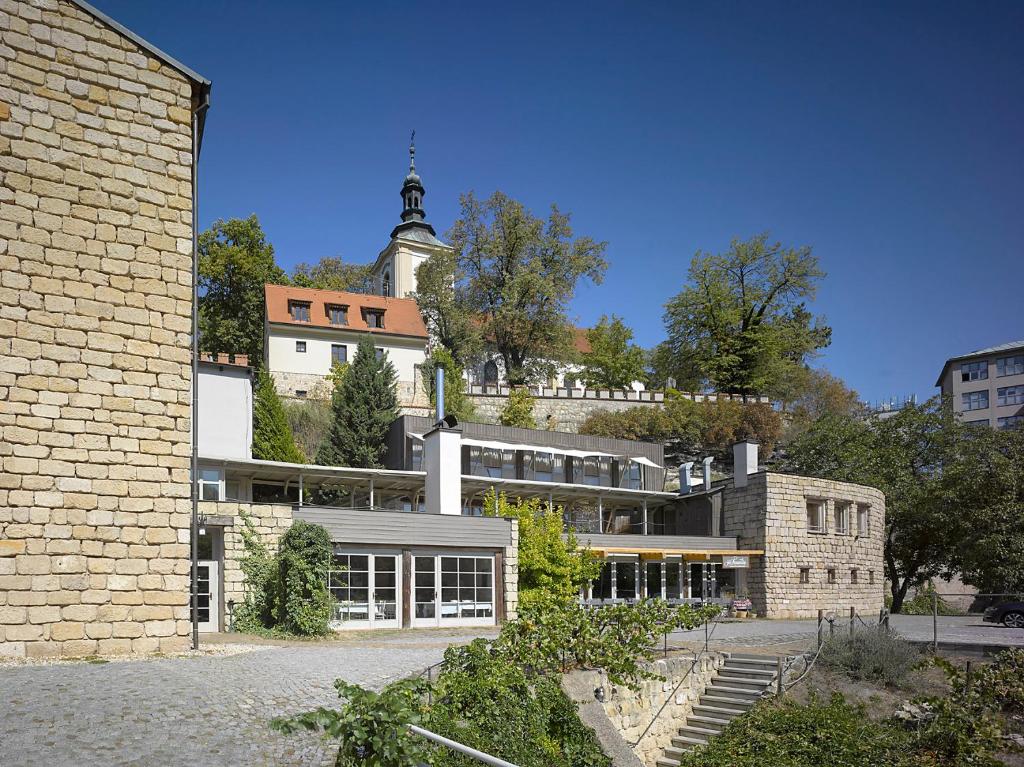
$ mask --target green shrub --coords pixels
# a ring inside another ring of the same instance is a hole
[[[935,593],[934,587],[930,584],[926,584],[911,598],[903,602],[899,613],[909,615],[933,615],[933,597]],[[964,613],[949,603],[940,596],[937,596],[937,614],[946,616],[963,615]]]
[[[845,673],[853,678],[889,685],[897,685],[921,659],[920,653],[915,647],[898,636],[895,632],[879,627],[865,627],[857,630],[851,635],[843,632],[827,638],[822,648],[820,658],[822,663]]]
[[[507,426],[533,429],[537,428],[534,413],[534,399],[527,389],[523,387],[518,387],[511,390],[505,406],[499,414],[499,424]]]
[[[430,711],[427,727],[440,734],[523,767],[607,767],[611,762],[602,752],[593,732],[579,720],[576,706],[561,690],[557,676],[531,676],[522,668],[491,649],[484,640],[475,640],[469,646],[448,648],[435,691],[436,702]],[[442,749],[435,754],[434,767],[478,767],[478,763],[462,755]]]
[[[899,753],[907,737],[897,728],[870,720],[862,707],[845,703],[842,696],[836,695],[827,703],[812,702],[808,705],[800,705],[789,699],[761,703],[726,727],[723,732],[706,746],[696,748],[681,760],[684,767],[888,767],[898,764],[894,755]]]
[[[971,677],[969,687],[966,675],[960,675],[954,682],[954,690],[956,694],[972,694],[978,696],[981,703],[992,706],[1010,715],[1024,716],[1024,649],[1016,648],[1003,651],[994,658],[992,663],[983,666]]]
[[[339,710],[321,708],[296,716],[271,720],[271,727],[285,734],[303,730],[323,732],[329,739],[340,742],[335,764],[341,766],[365,765],[369,767],[414,767],[430,760],[431,748],[428,742],[409,730],[409,725],[420,723],[425,712],[423,698],[428,686],[424,680],[412,679],[392,683],[379,693],[339,680],[335,684],[339,697],[345,702]]]
[[[244,553],[241,559],[241,568],[245,578],[245,600],[234,611],[235,630],[250,633],[264,633],[268,631],[305,636],[319,636],[329,633],[332,602],[326,582],[332,554],[332,547],[329,535],[323,527],[299,520],[280,538],[278,555],[272,557],[268,548],[259,538],[249,516],[243,513],[241,531]]]

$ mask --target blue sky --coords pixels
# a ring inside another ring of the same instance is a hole
[[[417,129],[417,166],[426,186],[425,208],[440,234],[455,219],[460,192],[504,190],[541,214],[552,201],[572,213],[576,231],[608,242],[609,269],[603,285],[580,289],[573,305],[574,318],[585,325],[612,311],[623,316],[645,346],[662,340],[662,303],[682,288],[689,260],[697,249],[721,251],[731,240],[766,230],[788,245],[811,244],[828,274],[812,307],[834,327],[832,346],[817,360],[871,400],[902,394],[928,395],[947,356],[1024,337],[1024,221],[1021,184],[1024,177],[1024,4],[1016,2],[956,3],[442,3],[306,3],[94,0],[98,7],[215,82],[201,165],[201,221],[257,213],[284,267],[330,255],[372,262],[397,220],[410,130]]]

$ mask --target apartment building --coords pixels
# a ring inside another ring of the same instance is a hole
[[[949,401],[954,412],[967,423],[1009,429],[1024,425],[1024,339],[984,349],[947,359],[935,384]]]

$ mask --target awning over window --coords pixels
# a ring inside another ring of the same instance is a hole
[[[465,445],[502,450],[520,450],[544,453],[556,453],[562,455],[585,458],[586,457],[603,457],[629,460],[650,467],[658,469],[664,468],[645,457],[616,454],[598,451],[558,448],[550,446],[546,446],[462,437],[460,442]],[[409,432],[409,436],[419,440],[423,440],[423,434]]]

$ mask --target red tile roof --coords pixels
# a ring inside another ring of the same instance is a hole
[[[415,300],[339,291],[322,290],[267,284],[265,288],[266,316],[269,323],[352,330],[391,335],[397,335],[427,339],[428,333]],[[293,301],[310,303],[310,322],[297,322],[292,319],[289,304]],[[348,307],[346,326],[331,325],[326,308],[331,305]],[[384,310],[384,328],[371,328],[365,324],[362,309]]]

